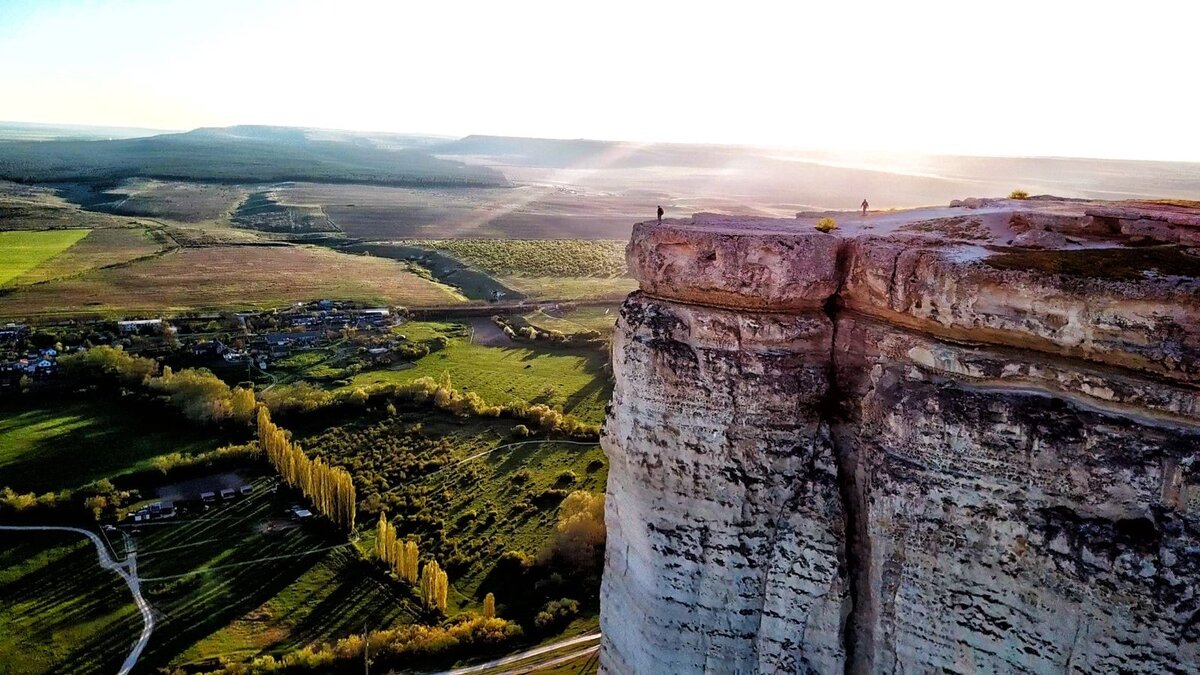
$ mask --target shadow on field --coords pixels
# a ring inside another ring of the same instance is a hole
[[[608,387],[608,383],[606,379],[598,376],[594,378],[584,387],[577,391],[569,397],[563,407],[564,410],[572,414],[575,409],[590,398],[599,395]]]
[[[412,603],[398,597],[384,581],[368,576],[349,574],[343,576],[336,589],[321,601],[292,631],[287,641],[276,647],[294,650],[314,641],[328,638],[332,635],[344,636],[361,632],[365,626],[369,631],[388,627],[402,616],[410,622],[421,618],[413,609]],[[335,551],[332,556],[350,556],[345,551]],[[360,561],[346,559],[344,564],[359,564]]]
[[[344,543],[344,539],[320,523],[268,532],[264,526],[288,501],[263,489],[267,481],[257,481],[255,495],[199,517],[156,526],[145,524],[137,537],[139,553],[139,576],[143,579],[142,588],[155,611],[156,627],[137,670],[145,671],[164,666],[195,643],[263,604],[299,578],[328,554],[327,547]],[[93,635],[75,650],[61,666],[66,673],[84,668],[92,655],[118,645],[126,651],[141,631],[140,615],[136,614]],[[288,556],[273,560],[261,560],[276,556]]]
[[[112,644],[99,645],[91,652],[80,656],[69,672],[112,672],[126,655],[128,647],[140,632],[140,616],[136,612],[125,585],[114,572],[99,567],[94,546],[80,535],[54,535],[19,533],[4,533],[8,536],[37,537],[36,541],[29,541],[7,548],[5,558],[28,559],[52,549],[66,550],[66,554],[0,586],[0,613],[15,617],[14,624],[41,640],[52,641],[62,632],[106,617],[126,606],[127,614],[111,625],[115,627],[127,623],[128,618],[137,617],[136,624],[124,639]]]

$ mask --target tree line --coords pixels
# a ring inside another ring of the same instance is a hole
[[[271,421],[270,414],[265,406],[259,406],[257,416],[258,441],[270,461],[288,485],[298,488],[322,514],[349,531],[354,529],[356,506],[356,493],[350,474],[343,468],[327,464],[320,458],[313,460],[305,453],[300,445],[291,441],[287,432]]]
[[[107,382],[115,381],[122,386],[143,386],[152,392],[161,394],[189,420],[205,423],[221,423],[228,420],[248,424],[253,421],[256,402],[254,390],[243,387],[232,388],[207,369],[185,369],[175,372],[168,366],[163,367],[160,375],[158,363],[153,359],[132,355],[119,348],[103,345],[80,352],[59,357],[59,365],[67,375],[84,380]]]

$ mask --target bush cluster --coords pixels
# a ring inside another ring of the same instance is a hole
[[[152,459],[152,465],[166,476],[177,471],[203,466],[212,467],[220,464],[237,463],[247,460],[256,459],[262,456],[261,450],[256,443],[223,446],[211,451],[190,455],[177,452],[159,456]]]
[[[58,364],[67,375],[80,380],[105,381],[114,380],[123,385],[139,385],[159,372],[157,363],[152,359],[130,355],[120,348],[103,345],[73,354],[64,355],[58,359]]]
[[[535,617],[534,622],[536,627],[542,630],[547,631],[564,626],[577,616],[579,612],[579,602],[569,598],[564,598],[547,603]]]
[[[219,423],[228,419],[248,425],[254,416],[256,401],[253,390],[240,387],[231,389],[225,382],[206,369],[185,369],[176,373],[169,367],[164,367],[161,376],[147,378],[146,385],[151,391],[165,395],[172,405],[177,408],[190,420],[207,423]]]
[[[446,661],[487,652],[509,643],[521,636],[520,626],[503,619],[479,617],[465,617],[461,620],[442,626],[407,625],[392,629],[369,633],[365,639],[360,635],[353,635],[333,642],[310,645],[277,658],[270,655],[257,658],[248,664],[230,664],[215,672],[224,675],[256,675],[268,673],[331,673],[361,669],[366,648],[375,668],[384,673],[391,667],[408,670],[417,664],[424,664],[436,659]]]
[[[526,431],[532,427],[546,433],[555,432],[580,439],[596,439],[599,435],[599,425],[585,422],[548,405],[515,401],[499,405],[490,404],[475,392],[465,392],[455,389],[447,372],[437,380],[426,376],[402,384],[382,383],[330,392],[305,383],[278,387],[262,393],[262,401],[272,413],[307,413],[329,406],[342,404],[365,405],[371,398],[380,397],[421,405],[429,405],[459,416],[492,417],[506,417],[526,421]],[[523,433],[514,428],[514,436]]]
[[[106,478],[75,490],[63,490],[57,493],[49,492],[39,495],[32,493],[18,493],[8,487],[0,489],[0,515],[14,515],[37,518],[46,515],[54,514],[56,521],[61,521],[64,511],[83,517],[89,516],[97,520],[107,514],[115,513],[124,506],[136,500],[138,496],[136,491],[119,490]]]

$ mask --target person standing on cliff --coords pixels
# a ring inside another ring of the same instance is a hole
[[[865,199],[861,202],[862,215],[866,217],[869,206],[868,201]]]
[[[661,205],[657,207],[657,219],[659,223],[661,223],[663,215],[664,215],[664,210],[661,206]]]

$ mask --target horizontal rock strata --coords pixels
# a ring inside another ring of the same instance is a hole
[[[610,460],[607,508],[608,546],[602,594],[602,668],[613,673],[970,672],[1200,672],[1200,279],[1200,260],[1177,235],[1154,238],[1094,219],[1147,220],[1140,204],[990,200],[959,208],[836,217],[840,228],[829,234],[817,232],[804,214],[789,222],[712,216],[637,225],[629,249],[630,266],[642,286],[622,307],[613,346],[615,390],[602,441]],[[1061,249],[1017,248],[1022,232],[1058,233]],[[1190,212],[1173,206],[1170,225],[1186,229]]]

